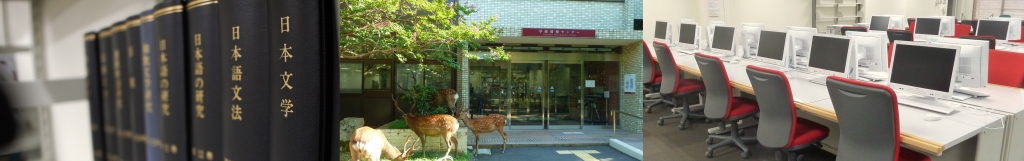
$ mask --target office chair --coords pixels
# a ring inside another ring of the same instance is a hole
[[[916,18],[908,18],[908,25],[906,30],[910,32],[910,33],[914,33],[914,31],[916,24]]]
[[[989,49],[995,49],[996,47],[996,39],[992,36],[984,36],[986,35],[978,36],[974,36],[968,35],[966,36],[961,36],[958,38],[962,39],[966,39],[979,40],[988,41],[989,43]]]
[[[869,30],[865,27],[861,26],[844,26],[840,28],[840,33],[841,31],[842,35],[847,35],[847,31],[855,31],[866,32]]]
[[[976,29],[978,24],[978,20],[974,19],[970,20],[960,20],[961,24],[965,24],[970,26],[971,30],[969,35],[974,35],[975,30],[973,29]]]
[[[896,40],[913,41],[913,34],[912,32],[907,30],[902,30],[891,29],[887,30],[887,36],[889,40],[890,45],[891,44]]]
[[[837,155],[837,161],[887,160],[912,161],[931,161],[928,157],[915,151],[900,147],[900,130],[899,111],[896,95],[891,88],[883,85],[858,81],[836,76],[828,76],[826,83],[827,89],[836,113],[840,127],[839,144]]]
[[[670,107],[677,107],[676,98],[690,94],[699,92],[704,89],[703,82],[695,79],[681,79],[680,71],[676,64],[673,54],[667,44],[660,42],[654,42],[654,52],[663,61],[659,61],[660,68],[662,71],[662,84],[659,90],[661,97],[654,100],[645,100],[644,103],[654,103],[646,107],[646,112],[650,113],[653,107],[662,103],[670,105]],[[684,107],[689,108],[686,99],[682,99]],[[673,110],[674,114],[676,112],[674,108]],[[681,111],[687,113],[690,111]]]
[[[971,32],[971,26],[966,24],[956,24],[954,30],[954,37],[956,37],[972,35]]]
[[[1024,64],[1019,62],[1024,62],[1024,54],[1007,51],[989,49],[989,83],[997,84],[1007,86],[1024,88]]]
[[[654,93],[658,92],[658,88],[660,88],[661,82],[661,72],[658,68],[657,63],[654,59],[647,43],[643,40],[644,53],[643,58],[644,56],[643,65],[643,85],[645,93],[649,92]]]
[[[785,74],[779,71],[749,65],[746,70],[754,90],[758,92],[757,103],[760,110],[760,118],[758,122],[757,139],[760,144],[766,147],[779,149],[781,151],[776,151],[776,160],[781,161],[782,151],[786,151],[790,161],[795,161],[802,160],[802,156],[796,153],[796,151],[813,146],[821,147],[819,142],[829,135],[829,131],[828,127],[806,119],[797,117],[795,105],[792,98],[792,94],[788,79]]]
[[[738,125],[738,121],[755,115],[758,111],[758,104],[753,100],[740,97],[733,97],[733,93],[731,85],[723,63],[720,58],[713,56],[697,53],[695,57],[702,76],[705,81],[706,94],[704,106],[705,115],[708,119],[720,121],[719,126],[720,129],[726,129],[726,124],[731,124],[730,134],[726,135],[710,135],[706,141],[709,145],[708,150],[705,154],[707,158],[711,158],[715,149],[731,144],[738,146],[742,151],[741,158],[749,158],[750,154],[749,150],[744,143],[758,140],[754,137],[741,137],[743,132]],[[715,138],[723,141],[711,146]]]

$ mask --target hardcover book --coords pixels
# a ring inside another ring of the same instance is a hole
[[[224,75],[221,71],[221,62],[226,55],[220,53],[221,49],[219,37],[220,33],[217,4],[217,0],[191,0],[186,6],[188,25],[187,45],[192,57],[188,60],[192,70],[188,73],[193,84],[188,90],[194,95],[189,107],[193,111],[188,114],[191,124],[191,138],[190,157],[194,160],[223,161],[222,143],[222,117],[223,101],[221,97],[223,93],[222,79]]]
[[[221,31],[219,36],[221,48],[219,52],[226,56],[222,61],[221,72],[225,75],[221,89],[224,93],[222,98],[223,122],[223,144],[224,160],[264,161],[270,160],[269,156],[269,116],[279,102],[270,100],[270,88],[271,84],[270,61],[273,57],[268,40],[267,1],[261,1],[223,0],[218,2],[219,26]]]
[[[125,30],[127,49],[126,47],[127,57],[127,86],[128,92],[125,96],[129,103],[125,110],[129,113],[128,119],[130,126],[126,131],[126,138],[130,140],[131,146],[132,160],[137,161],[142,161],[146,160],[145,146],[143,141],[144,136],[143,107],[141,80],[142,72],[141,68],[142,62],[141,51],[140,44],[141,46],[140,27],[139,29],[140,21],[139,16],[132,16],[126,23],[126,30]]]
[[[114,26],[101,30],[100,37],[100,48],[101,53],[100,57],[101,67],[101,88],[103,104],[103,120],[104,144],[106,160],[117,160],[118,152],[118,144],[116,132],[117,131],[116,116],[116,111],[114,95],[114,79],[113,75],[114,71],[113,65],[115,61],[113,58],[114,48],[112,37]]]
[[[142,63],[143,81],[142,85],[144,90],[142,95],[144,103],[143,106],[145,130],[146,154],[147,160],[152,161],[156,161],[163,157],[160,148],[160,144],[161,136],[159,115],[154,108],[160,106],[159,97],[159,90],[157,85],[159,84],[158,69],[155,65],[159,63],[158,54],[156,51],[156,41],[154,33],[154,26],[152,10],[145,10],[140,18],[141,22],[140,27],[140,36],[142,43],[140,46],[141,50]]]
[[[158,78],[159,106],[153,109],[160,115],[161,129],[161,149],[163,153],[163,160],[188,160],[189,135],[188,120],[190,96],[187,91],[192,84],[186,72],[191,70],[187,60],[191,58],[185,38],[186,33],[182,2],[177,0],[171,0],[160,3],[153,8],[154,28],[157,45],[157,60]]]
[[[101,72],[99,44],[98,40],[99,34],[96,32],[90,32],[85,34],[84,38],[85,44],[85,51],[87,64],[87,97],[89,101],[90,119],[90,125],[92,140],[93,156],[94,160],[99,161],[105,160],[104,147],[104,134],[102,130],[103,125],[103,119],[101,83]]]
[[[336,116],[338,107],[337,99],[338,95],[338,43],[337,1],[324,0],[291,1],[285,0],[269,0],[269,16],[267,20],[269,24],[270,77],[271,83],[268,89],[271,95],[270,102],[270,160],[338,160],[338,120]]]
[[[131,126],[130,113],[129,109],[130,104],[129,91],[127,86],[128,78],[130,73],[127,55],[128,51],[127,36],[126,31],[127,25],[127,21],[122,21],[117,23],[113,29],[112,43],[114,47],[113,56],[114,92],[116,120],[116,133],[118,145],[118,154],[116,159],[122,161],[130,160],[134,159],[132,154],[132,143],[128,136]]]

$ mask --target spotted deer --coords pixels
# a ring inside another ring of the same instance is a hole
[[[448,89],[441,89],[437,90],[437,94],[435,96],[434,100],[434,104],[437,106],[442,106],[447,107],[452,114],[453,116],[458,114],[455,112],[457,111],[455,106],[454,105],[454,104],[459,97],[455,90],[450,88]]]
[[[447,148],[445,156],[448,156],[451,151],[452,147],[458,145],[458,141],[455,137],[457,131],[460,126],[457,119],[451,115],[445,114],[436,114],[420,116],[417,116],[411,113],[405,113],[398,105],[398,101],[392,96],[395,109],[402,113],[402,116],[411,130],[419,137],[421,141],[424,145],[426,141],[425,136],[436,136],[440,137],[444,140],[441,144],[447,144]],[[415,111],[416,101],[414,98],[412,104],[412,111]],[[456,155],[458,155],[458,150],[456,149]],[[425,151],[423,153],[425,156]]]
[[[349,143],[350,151],[353,161],[359,161],[364,159],[368,159],[372,161],[379,161],[382,153],[387,159],[394,161],[403,161],[409,158],[413,152],[418,149],[415,148],[418,141],[413,142],[411,149],[407,146],[411,138],[411,136],[407,138],[403,146],[402,151],[400,151],[389,142],[382,131],[368,127],[361,127],[354,131],[351,139]]]
[[[485,117],[475,119],[471,119],[468,117],[469,113],[469,110],[460,110],[459,117],[467,126],[472,131],[475,136],[475,140],[474,148],[478,148],[480,138],[480,134],[484,133],[488,133],[496,131],[502,136],[503,142],[502,153],[504,153],[506,148],[507,140],[507,136],[503,128],[506,124],[506,120],[504,116],[499,114],[491,114]],[[474,150],[474,157],[480,151]]]

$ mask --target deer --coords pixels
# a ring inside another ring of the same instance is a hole
[[[382,131],[369,127],[364,126],[355,130],[349,143],[350,151],[353,161],[358,161],[369,158],[372,161],[379,161],[382,153],[385,155],[385,158],[395,161],[402,161],[407,160],[416,149],[417,141],[413,142],[412,149],[407,148],[411,138],[411,136],[407,137],[405,142],[401,151],[392,145],[385,136]]]
[[[500,114],[491,114],[484,117],[475,119],[471,119],[468,117],[469,113],[469,110],[459,110],[459,117],[473,133],[475,136],[475,142],[474,147],[479,147],[480,135],[484,133],[488,133],[496,131],[502,136],[503,142],[502,153],[506,153],[505,152],[507,141],[507,136],[503,129],[506,123],[506,120],[504,116]],[[474,157],[478,154],[479,150],[474,150]]]
[[[449,156],[452,147],[457,145],[458,141],[455,137],[457,131],[460,126],[457,119],[451,115],[445,114],[436,114],[420,116],[417,116],[411,113],[405,113],[398,105],[398,101],[392,96],[394,106],[402,115],[410,129],[418,136],[423,144],[426,144],[425,136],[439,136],[444,140],[441,144],[447,144],[447,148],[445,156]],[[412,110],[415,111],[416,101],[417,100],[413,99],[412,106]],[[459,154],[457,149],[455,155]],[[423,153],[425,156],[425,151]]]
[[[456,109],[454,105],[455,101],[458,100],[459,96],[454,89],[447,88],[449,89],[441,89],[437,90],[437,93],[434,98],[434,104],[437,106],[441,106],[448,107],[453,116],[457,115],[458,114]]]

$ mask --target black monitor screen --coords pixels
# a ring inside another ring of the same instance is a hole
[[[888,30],[889,18],[890,17],[884,16],[872,16],[871,19],[869,30],[881,31],[885,31]]]
[[[716,28],[715,26],[714,36],[712,46],[712,48],[716,49],[727,50],[731,50],[733,44],[734,32],[735,29],[733,27],[717,26]]]
[[[847,61],[847,51],[848,53],[850,39],[846,38],[842,38],[818,36],[814,36],[812,40],[810,57],[808,62],[810,67],[844,73]]]
[[[916,22],[915,28],[914,31],[915,34],[938,35],[940,31],[941,19],[931,18],[918,18]]]
[[[954,63],[957,59],[956,54],[956,49],[951,49],[923,46],[897,44],[894,48],[891,70],[891,82],[906,85],[922,88],[940,91],[949,91],[951,80],[953,73]]]
[[[690,44],[695,44],[695,37],[697,32],[696,29],[697,26],[694,24],[688,24],[682,23],[684,24],[680,24],[679,39],[679,43]]]
[[[664,39],[666,38],[667,26],[667,22],[658,21],[656,22],[655,31],[655,36],[653,36],[657,39]]]
[[[785,44],[786,33],[783,32],[767,31],[762,30],[760,36],[757,56],[762,57],[783,61]]]
[[[1009,26],[1009,21],[985,20],[980,20],[976,31],[976,35],[983,36],[992,36],[999,40],[1006,40],[1007,33]]]

